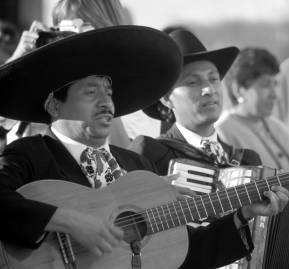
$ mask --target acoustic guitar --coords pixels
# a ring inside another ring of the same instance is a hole
[[[57,233],[50,233],[38,249],[32,250],[13,246],[2,242],[0,249],[0,269],[60,269],[65,268],[96,269],[117,269],[140,268],[146,269],[159,268],[174,269],[179,267],[183,262],[187,254],[188,242],[186,224],[190,222],[196,222],[217,214],[231,211],[240,207],[263,199],[262,193],[274,185],[289,186],[289,173],[282,174],[213,193],[206,194],[183,200],[177,200],[172,186],[168,184],[160,177],[150,172],[144,171],[134,171],[126,175],[110,186],[100,190],[93,189],[80,185],[64,181],[54,180],[43,180],[30,183],[20,188],[18,192],[27,198],[63,207],[74,209],[94,215],[113,220],[115,224],[124,230],[124,240],[122,244],[114,249],[112,253],[104,255],[98,258],[94,256],[75,241],[69,235]]]

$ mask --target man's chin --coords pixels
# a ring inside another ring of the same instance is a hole
[[[87,126],[86,129],[87,132],[90,137],[97,138],[105,138],[105,139],[109,136],[110,128],[106,128],[98,126]]]

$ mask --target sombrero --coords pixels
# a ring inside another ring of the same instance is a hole
[[[187,30],[177,30],[170,33],[169,35],[176,43],[179,47],[183,56],[183,61],[184,65],[185,65],[191,62],[204,60],[212,62],[216,67],[220,75],[220,77],[222,80],[229,69],[239,53],[239,49],[236,47],[226,47],[221,49],[213,50],[208,51],[198,38],[191,32]],[[169,120],[165,118],[167,108],[159,101],[158,101],[142,110],[150,117],[160,120],[167,121]],[[169,121],[175,121],[174,117],[170,117]]]
[[[113,90],[113,99],[116,109],[115,116],[121,116],[143,108],[153,103],[166,93],[174,84],[180,72],[182,64],[182,56],[175,42],[165,34],[152,28],[140,26],[113,26],[70,36],[39,48],[26,55],[0,67],[0,115],[6,117],[23,121],[29,121],[46,123],[50,121],[50,117],[43,107],[45,101],[50,92],[72,81],[94,74],[107,75],[112,78]]]

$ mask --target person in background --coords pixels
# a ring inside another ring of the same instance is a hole
[[[258,152],[264,165],[285,171],[289,171],[289,134],[288,127],[282,122],[271,116],[276,100],[277,76],[279,72],[279,65],[276,58],[267,49],[249,47],[242,50],[233,65],[225,81],[234,108],[218,123],[216,127],[221,138],[225,141],[239,147],[247,147]],[[264,262],[264,268],[289,268],[289,262],[287,254],[289,251],[288,223],[289,219],[289,207],[287,206],[281,214],[271,219],[268,229],[269,231],[268,237],[269,241]]]
[[[274,116],[286,125],[286,126],[289,130],[289,58],[286,58],[280,65],[280,72],[278,76],[278,86],[276,90],[277,99],[273,110],[272,115]]]
[[[81,19],[83,25],[78,27],[78,32],[83,32],[93,28],[95,29],[112,26],[130,24],[127,17],[125,16],[124,9],[119,0],[106,0],[108,1],[100,0],[59,0],[55,6],[52,13],[52,17],[54,26],[59,26],[62,21]]]
[[[0,65],[5,63],[10,56],[11,56],[15,49],[19,40],[20,36],[20,32],[19,30],[14,24],[7,21],[0,20]]]
[[[260,155],[263,165],[287,171],[289,171],[289,131],[284,124],[271,116],[276,100],[277,76],[279,72],[279,65],[276,58],[267,50],[260,48],[245,48],[240,53],[230,72],[225,80],[229,95],[234,106],[227,115],[219,121],[216,127],[222,140],[236,147],[246,147],[254,150]]]
[[[35,49],[37,40],[39,36],[38,33],[40,31],[47,31],[50,29],[42,23],[38,21],[33,21],[29,29],[22,32],[21,37],[16,39],[14,31],[15,27],[7,31],[4,24],[0,23],[1,26],[2,24],[3,30],[0,34],[0,41],[1,38],[10,44],[9,57],[6,57],[4,62],[8,63],[34,50]],[[0,151],[2,151],[7,144],[21,137],[31,135],[38,133],[43,133],[46,131],[47,125],[34,123],[30,124],[26,122],[21,122],[8,118],[0,117],[0,127],[1,131],[0,144]],[[16,43],[12,47],[11,43]],[[7,38],[8,33],[11,37]]]

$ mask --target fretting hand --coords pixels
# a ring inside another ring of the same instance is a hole
[[[283,187],[279,186],[272,186],[271,190],[269,191],[264,192],[264,197],[265,195],[268,199],[268,200],[255,203],[251,205],[242,207],[242,212],[245,219],[249,219],[258,216],[271,216],[275,215],[279,213],[284,209],[288,202],[289,198],[289,191]]]

